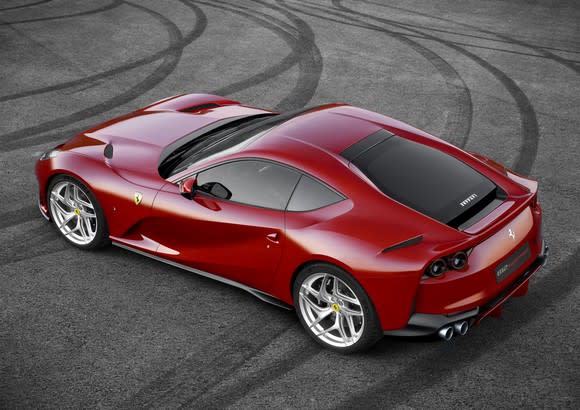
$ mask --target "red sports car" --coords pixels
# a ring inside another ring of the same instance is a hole
[[[508,297],[526,294],[530,277],[544,265],[548,253],[541,233],[541,209],[537,199],[537,184],[480,155],[466,152],[420,130],[380,114],[342,104],[330,104],[283,114],[250,107],[222,97],[200,94],[173,96],[88,130],[42,155],[36,166],[40,210],[72,244],[87,250],[113,244],[243,289],[268,302],[294,309],[307,332],[322,345],[341,352],[354,352],[370,347],[383,335],[439,335],[448,341],[454,334],[462,335],[488,315],[498,315]]]

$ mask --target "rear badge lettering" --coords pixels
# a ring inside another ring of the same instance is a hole
[[[519,248],[511,255],[496,267],[495,272],[497,282],[499,282],[506,278],[512,273],[516,271],[519,268],[528,260],[531,255],[531,251],[528,243],[526,243]]]
[[[460,206],[462,207],[466,206],[469,202],[473,201],[478,195],[474,193],[472,194],[462,201],[460,202]]]

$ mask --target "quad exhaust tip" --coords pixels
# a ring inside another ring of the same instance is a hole
[[[438,335],[444,340],[447,341],[451,340],[454,334],[462,336],[466,334],[469,328],[469,325],[467,321],[463,320],[464,321],[459,321],[454,323],[450,325],[445,326],[438,331]]]
[[[453,337],[454,331],[453,326],[445,326],[439,330],[438,334],[443,340],[448,341]]]
[[[461,336],[465,335],[467,332],[469,328],[469,323],[468,325],[467,321],[461,321],[457,322],[453,325],[454,331],[457,334]]]

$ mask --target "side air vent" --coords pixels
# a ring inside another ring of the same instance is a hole
[[[203,110],[211,109],[219,107],[219,105],[214,103],[208,103],[206,104],[198,105],[189,107],[179,110],[181,112],[195,112]]]
[[[104,149],[104,156],[108,159],[112,159],[113,155],[113,147],[110,143],[106,145]]]
[[[403,248],[411,246],[420,243],[423,239],[423,235],[419,235],[415,237],[398,243],[390,246],[386,248],[381,252],[384,253]]]

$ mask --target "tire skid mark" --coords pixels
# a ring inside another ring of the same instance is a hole
[[[473,108],[470,90],[461,76],[447,61],[433,51],[397,32],[350,17],[346,17],[340,13],[321,7],[310,7],[324,13],[324,15],[316,14],[290,6],[282,0],[277,0],[284,4],[286,8],[317,18],[339,23],[345,25],[352,26],[375,31],[383,33],[393,38],[412,49],[428,61],[439,73],[454,96],[455,106],[450,110],[445,123],[443,133],[448,141],[463,148],[467,143],[471,130],[473,114]],[[330,18],[329,15],[333,15],[348,20],[346,21]]]
[[[245,333],[250,322],[257,322],[255,318],[246,317],[246,320],[241,320],[235,325],[218,334],[201,346],[197,346],[183,361],[176,366],[169,369],[147,384],[125,402],[120,404],[119,408],[161,408],[176,407],[196,396],[199,391],[204,391],[216,384],[223,378],[224,374],[228,374],[259,352],[273,340],[296,323],[288,317],[276,323],[265,326],[259,321],[250,339],[244,337],[240,338],[239,333]]]
[[[0,26],[7,25],[12,25],[28,23],[45,21],[56,20],[74,17],[90,15],[113,9],[121,5],[124,2],[121,0],[115,0],[110,3],[104,6],[91,10],[63,15],[55,16],[43,17],[28,19],[13,21],[0,21]]]
[[[3,212],[0,216],[0,230],[8,227],[26,222],[40,216],[38,207],[31,205],[11,211]]]
[[[405,27],[399,23],[391,20],[359,12],[348,8],[342,5],[342,0],[331,0],[333,5],[340,10],[352,14],[377,21],[381,23],[403,28],[409,31],[425,35],[431,40],[442,44],[454,50],[470,59],[495,77],[506,89],[515,101],[520,116],[522,127],[522,139],[518,154],[512,168],[519,173],[525,175],[529,175],[536,158],[539,140],[539,127],[534,109],[530,101],[527,96],[514,80],[498,68],[479,56],[461,47],[441,38],[425,33],[415,29]]]
[[[188,36],[184,37],[179,29],[175,24],[160,13],[135,3],[123,2],[148,14],[161,23],[168,33],[170,38],[170,45],[162,55],[163,59],[161,64],[148,76],[130,89],[105,101],[63,117],[58,118],[33,126],[17,130],[0,136],[0,142],[2,146],[1,152],[29,145],[31,141],[47,141],[46,136],[29,136],[33,134],[39,134],[49,130],[62,127],[95,116],[131,101],[153,88],[173,72],[181,57],[184,47],[202,34],[206,26],[206,19],[202,18]],[[205,16],[199,9],[191,7],[197,11],[196,16]],[[58,133],[51,136],[62,135],[62,133]]]
[[[32,3],[14,6],[4,8],[0,9],[0,12],[11,10],[19,9],[24,8],[31,7],[42,4],[51,2],[53,0],[40,0]]]
[[[255,356],[266,355],[266,364],[256,368],[251,360],[247,360],[231,372],[228,378],[220,380],[220,382],[232,382],[223,389],[219,384],[182,404],[186,408],[194,407],[205,409],[214,408],[219,409],[228,408],[254,391],[275,380],[280,379],[318,354],[322,348],[309,338],[304,337],[302,341],[296,345],[288,346],[287,333],[294,330],[304,335],[304,331],[301,325],[297,322],[295,326],[290,327],[287,331],[281,334],[268,345],[261,349]],[[269,358],[272,349],[277,349],[281,352],[277,353],[275,358]],[[244,370],[246,366],[251,367],[251,373],[247,374]]]
[[[71,245],[67,243],[66,239],[60,236],[54,227],[47,227],[42,219],[39,226],[35,225],[12,234],[3,234],[6,243],[0,251],[0,267],[6,265],[62,251],[70,248]]]
[[[457,22],[453,20],[445,18],[433,16],[428,14],[400,7],[374,2],[367,0],[359,0],[362,2],[373,4],[398,10],[434,19],[448,22],[471,29],[475,30],[479,32],[494,36],[501,39],[510,44],[517,45],[534,50],[542,54],[548,58],[558,63],[579,74],[580,74],[580,67],[573,62],[568,61],[568,60],[549,51],[552,48],[537,46],[521,40],[519,40],[507,35],[498,33],[471,25],[465,23]]]
[[[347,400],[339,404],[336,408],[350,408],[363,406],[367,408],[393,408],[400,404],[406,403],[413,394],[435,388],[442,382],[451,377],[456,376],[459,370],[482,358],[488,352],[497,350],[512,335],[517,333],[520,329],[533,322],[535,318],[545,313],[545,307],[555,300],[562,300],[575,291],[580,284],[580,279],[577,273],[577,267],[580,262],[580,248],[576,248],[571,255],[551,270],[559,275],[545,275],[532,284],[529,295],[510,304],[510,315],[518,320],[496,321],[492,324],[495,328],[493,337],[488,338],[485,343],[471,343],[463,338],[461,342],[461,348],[454,348],[454,342],[446,342],[434,349],[429,349],[424,356],[410,362],[402,371],[398,372],[394,380],[387,378],[352,396]],[[407,387],[404,389],[395,389],[389,388],[397,384]],[[380,349],[379,345],[376,350]]]
[[[234,5],[227,3],[221,3],[218,7],[215,2],[203,4],[236,13],[274,32],[286,42],[291,48],[292,52],[277,64],[262,72],[245,80],[223,87],[212,92],[218,94],[229,94],[265,81],[278,75],[298,64],[299,76],[296,84],[292,91],[274,108],[283,111],[305,106],[311,99],[315,92],[321,75],[323,62],[320,52],[315,44],[313,31],[305,22],[294,15],[276,6],[265,3],[259,0],[253,0],[254,2],[285,15],[294,25],[292,26],[274,17],[237,4],[233,10]],[[291,29],[291,31],[287,31],[282,28],[275,26],[273,22]],[[264,17],[259,19],[258,15]],[[226,4],[230,7],[224,7]]]
[[[307,45],[303,51],[303,58],[299,60],[299,77],[295,86],[291,93],[274,108],[281,111],[299,108],[304,106],[311,100],[315,93],[319,83],[323,67],[323,59],[320,51],[316,44],[314,31],[306,22],[295,14],[278,6],[268,4],[260,0],[251,0],[257,3],[263,5],[279,12],[286,16],[296,27],[299,33],[298,40],[299,44]]]
[[[295,31],[295,28],[278,19],[263,13],[259,13],[246,7],[220,2],[209,2],[197,1],[198,4],[202,4],[220,10],[227,11],[248,19],[273,32],[290,46],[291,52],[279,62],[263,71],[248,78],[235,82],[209,92],[212,94],[223,95],[229,95],[257,85],[277,76],[287,71],[297,64],[300,50],[295,38],[290,31]],[[287,31],[271,23],[272,21],[291,30]],[[256,16],[260,14],[263,18]]]
[[[501,39],[472,34],[464,32],[461,32],[429,26],[407,23],[400,23],[407,26],[426,30],[449,34],[457,36],[470,38],[498,43],[514,45],[513,41],[509,41],[505,39]],[[391,8],[413,14],[417,14],[434,19],[445,20],[452,22],[451,20],[438,17],[399,7],[370,1],[360,0],[362,2]],[[580,51],[544,46],[536,46],[539,48],[546,50],[560,51],[566,53],[579,54]],[[464,25],[469,28],[479,30],[473,26],[469,26],[463,23],[459,23],[455,22],[455,24],[459,24]],[[498,34],[488,33],[494,36]]]
[[[8,95],[0,96],[0,102],[8,101],[31,96],[65,89],[93,83],[105,78],[154,62],[160,59],[177,47],[181,47],[181,45],[170,43],[167,47],[157,52],[147,56],[103,72],[88,76],[80,79],[68,81],[61,83],[32,90],[24,91]],[[207,19],[204,13],[195,5],[188,2],[182,1],[182,3],[189,7],[195,14],[196,22],[195,28],[184,36],[183,48],[197,38],[205,29],[207,25]],[[120,0],[116,0],[115,3],[124,3]],[[93,13],[98,12],[93,9]]]

